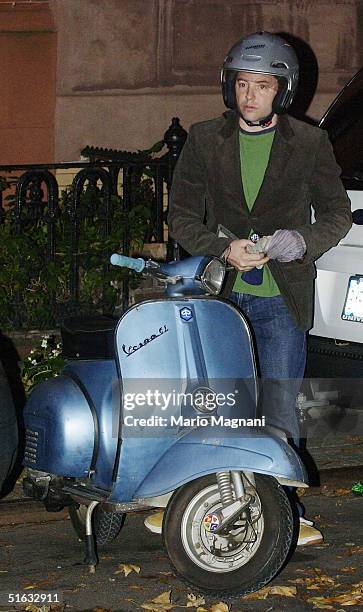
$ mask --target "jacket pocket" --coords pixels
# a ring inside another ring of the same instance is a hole
[[[287,282],[292,281],[315,279],[317,274],[315,264],[311,262],[307,263],[295,261],[291,262],[285,263],[280,263],[279,267],[284,277],[286,278]]]

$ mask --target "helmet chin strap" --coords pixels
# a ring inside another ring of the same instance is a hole
[[[251,121],[247,119],[243,116],[241,112],[239,112],[240,117],[241,117],[246,124],[250,127],[258,126],[262,127],[266,127],[270,124],[275,113],[272,109],[272,112],[267,116],[257,121]]]

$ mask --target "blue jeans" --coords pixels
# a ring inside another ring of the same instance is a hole
[[[266,418],[266,423],[285,431],[287,436],[293,438],[295,445],[299,447],[299,425],[295,406],[296,396],[299,391],[304,373],[306,360],[306,332],[297,327],[281,296],[271,297],[259,297],[246,294],[231,292],[230,299],[238,305],[250,324],[254,338],[259,377],[261,378],[260,385],[260,411]]]

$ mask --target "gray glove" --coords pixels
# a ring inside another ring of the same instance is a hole
[[[278,230],[271,236],[264,236],[253,245],[247,245],[246,249],[248,253],[264,253],[271,259],[275,259],[281,262],[288,262],[302,258],[306,251],[306,245],[304,239],[300,233],[295,230]]]

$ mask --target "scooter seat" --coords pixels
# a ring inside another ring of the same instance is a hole
[[[115,359],[114,340],[114,332],[119,319],[108,316],[96,315],[97,316],[79,317],[72,317],[64,320],[60,330],[62,339],[62,350],[63,356],[67,359],[81,359],[85,360],[104,359]]]

